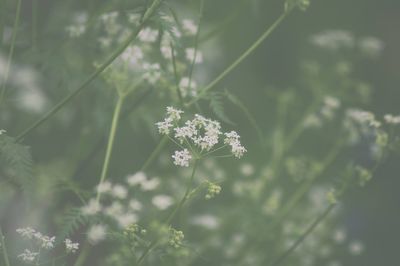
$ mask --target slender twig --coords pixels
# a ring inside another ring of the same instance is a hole
[[[146,171],[149,166],[150,166],[157,156],[162,150],[166,143],[167,143],[168,139],[166,136],[163,136],[162,138],[153,151],[144,163],[141,168],[141,171]]]
[[[0,249],[2,250],[3,256],[4,261],[6,266],[10,266],[10,262],[8,257],[7,248],[5,242],[5,235],[4,237],[1,227],[0,229],[0,242],[1,244]]]
[[[219,75],[211,82],[199,92],[198,96],[188,103],[188,107],[189,106],[195,103],[203,97],[204,97],[207,92],[212,89],[216,85],[241,63],[253,52],[261,45],[266,38],[270,36],[273,31],[278,27],[287,16],[291,10],[288,10],[281,14],[278,18],[252,45],[242,54],[230,65]]]
[[[198,160],[195,160],[191,176],[184,195],[180,201],[176,206],[173,211],[169,214],[164,223],[168,225],[169,226],[176,215],[182,208],[188,199],[189,199],[191,190],[192,190],[193,183],[198,164]],[[137,262],[137,266],[140,266],[144,261],[144,260],[149,253],[158,245],[159,241],[159,239],[155,239],[150,243],[139,258]]]
[[[327,208],[310,226],[290,247],[281,255],[271,263],[266,265],[271,266],[277,266],[281,264],[285,259],[289,257],[294,250],[309,236],[316,228],[330,213],[334,208],[337,204],[332,204],[327,207]]]
[[[112,120],[107,147],[106,153],[102,169],[99,185],[103,183],[105,179],[107,174],[114,142],[119,120],[120,114],[124,100],[124,96],[119,95],[118,98],[115,108]],[[98,202],[100,201],[101,193],[99,189],[96,197],[96,201]]]
[[[177,71],[176,61],[175,50],[173,43],[171,41],[170,46],[172,59],[172,63],[173,67],[175,84],[178,97],[180,103],[183,108],[184,106],[184,102],[181,90],[180,89],[179,83],[179,79]]]
[[[13,56],[14,52],[15,45],[18,28],[20,18],[21,8],[21,4],[22,0],[18,0],[17,2],[17,6],[14,24],[12,33],[10,51],[9,49],[8,59],[4,75],[2,79],[0,97],[0,106],[2,102],[6,92],[7,87],[6,84],[8,80],[10,70]]]
[[[147,10],[144,14],[140,24],[121,46],[116,49],[103,64],[102,64],[76,89],[64,98],[43,116],[20,134],[17,136],[16,140],[20,141],[28,134],[39,126],[46,121],[55,114],[65,105],[76,96],[81,92],[100,74],[130,45],[131,42],[136,39],[141,30],[146,24],[150,18],[154,13],[163,0],[154,0],[151,6]]]

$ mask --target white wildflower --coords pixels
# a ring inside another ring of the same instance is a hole
[[[339,229],[334,232],[333,238],[335,242],[341,244],[339,243],[343,243],[346,239],[346,234],[344,230]]]
[[[143,53],[140,47],[136,46],[130,46],[125,49],[125,50],[121,55],[121,59],[125,62],[131,67],[138,67],[140,60],[144,59],[143,58]]]
[[[0,135],[7,133],[6,132],[6,130],[2,129],[0,129]]]
[[[41,243],[41,247],[46,249],[50,249],[54,248],[55,239],[54,235],[53,237],[46,236],[39,233],[38,232],[35,236],[37,240]]]
[[[366,37],[362,39],[361,39],[359,43],[359,47],[361,51],[362,52],[369,56],[375,57],[379,56],[382,52],[384,48],[384,43],[380,40],[378,38],[372,37]]]
[[[133,199],[129,201],[129,207],[134,211],[140,211],[142,208],[142,204],[137,200]]]
[[[171,53],[173,52],[170,46],[168,45],[162,45],[160,48],[161,53],[165,59],[171,59],[173,54]]]
[[[140,184],[144,182],[147,178],[145,173],[140,171],[136,173],[127,177],[126,179],[128,184],[131,186],[135,186]]]
[[[97,213],[101,210],[101,206],[96,199],[91,199],[85,207],[84,205],[81,209],[83,214],[88,215],[93,215]]]
[[[106,228],[104,225],[98,224],[90,227],[87,234],[88,240],[88,241],[94,245],[95,245],[102,241],[106,239],[106,232],[107,234]]]
[[[132,224],[137,222],[138,220],[138,218],[136,214],[132,213],[124,213],[120,215],[119,215],[116,217],[115,218],[121,228],[125,228]]]
[[[126,188],[122,185],[118,184],[112,188],[112,190],[111,194],[116,198],[121,199],[125,199],[127,196],[128,192]]]
[[[34,235],[36,232],[35,230],[30,227],[25,227],[27,228],[19,228],[15,231],[19,234],[24,238],[28,239],[32,239]]]
[[[17,257],[25,262],[31,262],[35,261],[37,257],[40,254],[37,252],[31,252],[30,250],[26,249],[25,249],[23,253],[19,254]]]
[[[188,48],[184,50],[186,51],[185,52],[186,58],[189,62],[202,63],[203,61],[203,56],[201,52],[202,51],[197,50],[193,48]]]
[[[335,51],[342,48],[350,48],[354,47],[355,42],[354,37],[350,32],[342,30],[328,30],[323,32],[316,35],[312,36],[311,41],[313,44],[321,48],[323,48],[329,50]]]
[[[179,85],[179,87],[182,95],[183,97],[187,97],[188,95],[192,96],[196,96],[197,94],[197,83],[193,80],[192,80],[188,77],[184,77],[180,80]]]
[[[143,63],[143,68],[145,72],[143,76],[143,78],[151,84],[153,85],[160,79],[161,75],[160,69],[160,65],[156,63],[156,64]]]
[[[219,226],[219,222],[217,218],[213,215],[209,215],[205,214],[207,215],[203,215],[195,216],[192,220],[192,224],[203,227],[207,229],[212,230],[217,229]]]
[[[148,27],[143,29],[142,29],[138,36],[139,40],[143,42],[155,42],[157,39],[158,35],[158,31],[152,29]]]
[[[364,245],[359,241],[353,241],[349,246],[349,250],[350,254],[355,255],[359,255],[363,252],[364,248]]]
[[[234,131],[232,131],[228,133],[225,133],[225,138],[224,143],[229,145],[231,146],[231,150],[234,156],[238,158],[241,158],[247,150],[242,146],[239,139],[241,137]]]
[[[172,119],[174,121],[179,121],[181,118],[181,114],[185,113],[181,110],[179,110],[169,106],[168,108],[167,106],[167,114],[168,118]]]
[[[164,121],[158,122],[157,121],[156,125],[160,134],[168,135],[170,132],[170,128],[174,127],[173,126],[172,122],[174,121],[170,118],[166,118]]]
[[[173,200],[170,196],[166,195],[157,195],[152,198],[152,204],[158,208],[158,209],[163,210],[167,209],[168,208],[173,204]]]
[[[112,183],[108,181],[105,181],[101,183],[97,186],[97,192],[100,193],[106,193],[111,191],[112,189]]]
[[[174,164],[178,166],[187,167],[189,166],[189,161],[192,157],[187,149],[185,149],[181,151],[175,151],[175,154],[171,156],[174,160]]]
[[[79,243],[73,243],[69,238],[65,239],[64,243],[65,243],[67,253],[75,253],[79,248]]]
[[[159,186],[160,182],[161,181],[157,178],[151,178],[153,179],[146,180],[141,183],[141,189],[144,191],[150,191],[155,189]]]
[[[188,19],[184,19],[182,22],[182,26],[185,31],[189,34],[191,35],[195,35],[197,33],[198,29],[198,28],[194,22],[193,21],[193,20]]]
[[[384,119],[387,124],[397,125],[400,124],[400,114],[399,116],[395,116],[391,114],[386,114],[385,116],[384,114]]]

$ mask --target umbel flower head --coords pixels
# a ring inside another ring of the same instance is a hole
[[[195,114],[193,119],[182,122],[181,123],[183,111],[171,107],[167,107],[167,112],[166,117],[163,121],[156,123],[159,133],[168,137],[182,149],[177,151],[171,156],[174,160],[174,164],[183,167],[188,167],[191,159],[199,159],[209,155],[214,154],[218,151],[222,151],[229,146],[230,150],[229,154],[225,154],[217,157],[226,157],[233,156],[237,158],[241,158],[247,150],[241,145],[240,137],[235,131],[227,132],[223,132],[219,122],[204,117],[198,114]]]

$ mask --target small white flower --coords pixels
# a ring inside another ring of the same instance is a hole
[[[364,53],[369,56],[375,57],[379,56],[382,52],[385,46],[383,42],[377,38],[373,37],[366,37],[362,39],[361,39],[359,43],[360,50]]]
[[[84,205],[81,209],[83,214],[86,215],[93,215],[97,213],[101,210],[101,206],[97,201],[96,199],[91,199],[85,207]]]
[[[141,59],[143,59],[143,54],[142,49],[136,46],[130,46],[126,48],[126,49],[121,55],[121,59],[132,67],[136,67],[138,66]]]
[[[140,211],[142,208],[142,204],[137,200],[133,199],[129,201],[129,207],[134,211]]]
[[[154,205],[161,210],[164,210],[168,208],[173,204],[173,200],[170,196],[166,195],[157,195],[152,198],[152,204]]]
[[[135,186],[140,184],[144,182],[147,178],[145,173],[140,171],[136,173],[127,177],[126,179],[128,184],[131,186]]]
[[[143,42],[155,42],[157,39],[158,35],[158,31],[152,29],[148,27],[143,29],[142,29],[138,36],[139,40]]]
[[[170,128],[174,127],[173,126],[172,122],[174,121],[170,118],[166,118],[165,120],[161,122],[157,122],[156,125],[160,134],[168,135],[170,132]]]
[[[189,62],[202,63],[203,61],[203,56],[201,52],[202,51],[197,50],[197,51],[193,48],[187,48],[185,51],[186,58]],[[196,55],[196,59],[195,57]]]
[[[192,96],[196,96],[197,94],[197,84],[194,80],[190,80],[189,77],[184,77],[180,80],[179,85],[179,87],[183,97],[187,97],[188,95]]]
[[[124,213],[120,215],[116,217],[115,216],[116,220],[121,228],[125,228],[132,224],[136,223],[138,220],[138,218],[136,214],[132,213]]]
[[[168,106],[170,107],[167,107],[167,114],[168,118],[172,119],[174,121],[179,121],[181,118],[181,114],[185,113],[182,110],[176,109],[172,107]]]
[[[105,181],[101,183],[97,186],[97,192],[100,193],[106,193],[111,191],[112,187],[112,183],[108,181]]]
[[[200,216],[195,216],[192,220],[192,224],[200,226],[205,228],[211,230],[217,229],[219,225],[219,221],[218,220],[215,216],[211,215],[198,215]]]
[[[163,57],[167,59],[171,59],[172,57],[172,50],[170,46],[168,45],[163,45],[160,47],[161,53],[163,56]]]
[[[90,227],[87,234],[88,240],[88,241],[94,245],[95,245],[102,241],[106,239],[106,228],[104,225],[98,224],[99,225],[94,225]]]
[[[155,189],[159,186],[160,182],[161,181],[157,178],[151,178],[153,179],[145,180],[145,181],[141,183],[141,189],[144,191],[150,191]]]
[[[185,149],[181,151],[175,151],[175,154],[171,156],[174,160],[174,164],[178,166],[187,167],[189,166],[189,161],[192,157],[187,149]]]
[[[67,253],[75,253],[79,248],[79,243],[74,243],[69,239],[65,239],[64,243],[65,243]]]
[[[6,132],[6,130],[2,129],[0,129],[0,135],[7,133]]]
[[[118,184],[116,185],[112,188],[112,190],[111,194],[116,198],[121,199],[125,199],[127,196],[128,192],[126,188],[123,186]]]
[[[36,237],[39,242],[41,242],[41,247],[46,249],[50,249],[54,248],[55,239],[54,235],[53,237],[46,236],[41,234]]]
[[[25,249],[23,253],[19,254],[17,257],[25,262],[33,262],[39,254],[38,252],[31,252],[30,250],[26,249]]]
[[[400,116],[395,116],[390,114],[386,114],[385,116],[384,114],[384,119],[387,124],[397,125],[400,124]]]
[[[19,228],[15,231],[19,234],[24,238],[28,239],[32,239],[34,235],[36,232],[35,230],[30,227],[25,227],[27,228]]]
[[[160,69],[160,65],[156,63],[156,64],[143,63],[143,68],[145,71],[143,77],[146,81],[153,85],[160,79],[161,75]]]
[[[340,230],[340,229],[334,232],[333,238],[335,242],[341,244],[339,243],[343,243],[346,239],[346,234],[344,230]]]
[[[197,33],[198,29],[198,28],[193,21],[188,19],[184,19],[182,22],[182,26],[183,28],[187,33],[191,35],[195,35]]]
[[[357,241],[355,241],[351,243],[350,242],[349,249],[350,254],[355,255],[359,255],[363,252],[364,248],[364,246],[361,242]]]

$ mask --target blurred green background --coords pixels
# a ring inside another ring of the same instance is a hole
[[[298,76],[301,60],[314,57],[316,52],[310,44],[310,36],[328,29],[341,29],[350,31],[356,36],[376,36],[384,42],[385,48],[381,57],[370,64],[357,64],[357,74],[359,78],[370,82],[373,86],[372,104],[368,108],[378,114],[393,113],[400,114],[400,0],[313,0],[307,12],[296,11],[280,26],[266,42],[219,85],[236,93],[256,116],[257,120],[264,122],[264,128],[267,132],[269,114],[265,114],[265,104],[263,98],[269,86],[283,88],[294,86],[293,80]],[[343,223],[350,229],[349,235],[363,241],[367,250],[362,256],[354,258],[344,264],[353,266],[400,265],[400,194],[397,190],[400,186],[400,171],[399,156],[393,156],[380,167],[375,177],[365,189],[355,190],[348,194],[345,198]],[[282,10],[282,0],[246,0],[242,1],[220,0],[205,0],[204,24],[209,25],[227,23],[223,31],[218,33],[218,43],[220,47],[217,63],[209,72],[217,73],[232,61],[245,49],[275,20]],[[64,45],[62,35],[53,30],[59,25],[51,23],[56,18],[68,22],[68,16],[73,10],[90,9],[94,10],[104,6],[114,6],[121,9],[139,2],[82,0],[78,1],[55,0],[49,1],[37,0],[39,4],[38,31],[38,45],[45,45],[49,49]],[[68,151],[68,143],[78,135],[71,129],[61,127],[56,138],[52,139],[34,134],[29,140],[37,160],[44,160],[56,156],[62,150]],[[176,6],[184,5],[190,14],[197,14],[199,1],[177,1],[167,1]],[[29,27],[31,19],[30,1],[23,1],[23,26]],[[16,121],[9,132],[19,132],[32,120],[34,116]],[[142,135],[140,143],[135,143],[135,148],[140,150],[148,145],[154,145],[150,136]],[[74,58],[70,60],[84,69],[91,64],[81,58]],[[74,87],[88,74],[84,70],[81,76],[69,81],[68,87]],[[120,144],[116,146],[123,153],[129,153],[131,145]],[[111,171],[124,173],[124,169],[114,164]],[[4,8],[0,13],[10,22],[13,14],[4,14]],[[144,161],[138,153],[133,160]],[[34,56],[25,60],[41,61]],[[59,88],[58,84],[53,81],[52,87]],[[63,144],[58,142],[60,138],[67,140]],[[90,92],[86,92],[86,99],[90,99]],[[51,76],[59,70],[55,68],[54,73],[45,73]],[[8,6],[13,5],[12,1],[7,1]],[[120,138],[130,139],[126,135]],[[94,56],[88,52],[88,57]],[[94,170],[99,165],[93,165]],[[20,53],[19,58],[25,56]]]

